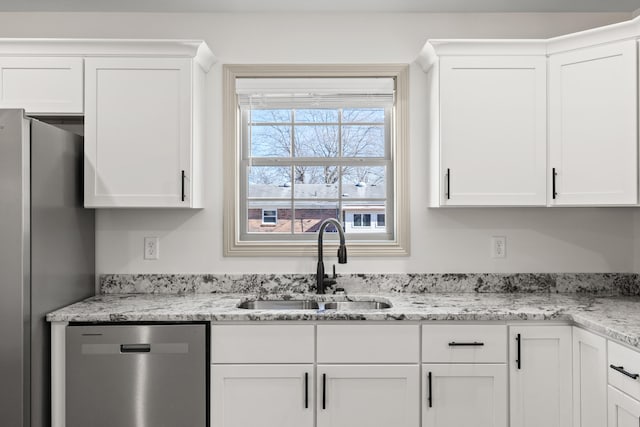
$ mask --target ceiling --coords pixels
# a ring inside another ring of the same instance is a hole
[[[640,9],[640,0],[318,0],[314,1],[306,0],[0,0],[0,11],[51,11],[104,12],[427,12],[431,13],[446,12],[606,12],[633,12]]]

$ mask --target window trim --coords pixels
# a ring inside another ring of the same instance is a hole
[[[240,217],[240,201],[238,197],[240,186],[240,159],[241,118],[239,114],[235,84],[236,78],[249,77],[393,77],[396,83],[395,119],[391,126],[393,173],[393,185],[394,239],[382,241],[348,241],[349,254],[355,256],[409,256],[409,170],[408,148],[409,128],[409,64],[319,65],[237,65],[225,64],[223,68],[223,149],[224,198],[223,231],[224,256],[313,256],[317,250],[317,243],[313,241],[290,241],[284,242],[262,241],[240,241],[238,222]],[[330,251],[338,245],[328,236],[325,248]]]

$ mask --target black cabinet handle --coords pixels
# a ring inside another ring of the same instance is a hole
[[[432,406],[432,372],[428,372],[427,379],[428,396],[427,397],[428,407],[431,408]]]
[[[555,168],[552,168],[552,198],[555,199],[556,199],[557,194],[556,189],[556,179],[557,173]]]
[[[326,408],[326,374],[322,374],[322,409],[325,410]]]
[[[121,344],[120,347],[120,352],[123,353],[148,353],[152,350],[150,344]]]
[[[185,202],[185,176],[186,178],[185,172],[183,169],[181,172],[181,201]]]
[[[446,179],[446,198],[447,200],[450,199],[450,170],[451,169],[447,168]]]
[[[449,342],[449,344],[448,345],[453,347],[454,346],[484,346],[484,343],[482,342]]]
[[[620,373],[635,380],[639,378],[640,376],[640,374],[633,374],[625,370],[623,366],[616,366],[612,364],[610,367],[611,368]]]
[[[305,372],[304,383],[304,408],[307,409],[308,407],[308,376],[309,376],[308,372]]]
[[[521,334],[517,334],[516,336],[517,346],[517,360],[516,358],[517,369],[520,370],[521,368]]]

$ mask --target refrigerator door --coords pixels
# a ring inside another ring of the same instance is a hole
[[[0,388],[0,418],[2,425],[11,426],[29,425],[29,375],[30,333],[29,329],[30,303],[29,287],[30,281],[30,241],[29,237],[30,215],[29,202],[30,198],[29,171],[29,122],[23,118],[23,110],[0,110],[0,376],[2,384]]]
[[[24,118],[23,110],[0,110],[0,384],[0,425],[23,427],[46,427],[50,425],[49,391],[50,387],[49,330],[44,318],[46,313],[92,295],[94,291],[94,211],[82,208],[82,138],[38,121]]]
[[[31,427],[47,427],[50,422],[50,329],[44,317],[47,313],[93,295],[95,290],[94,221],[94,210],[83,208],[83,141],[81,137],[37,120],[31,120],[31,299],[30,313],[31,341]]]

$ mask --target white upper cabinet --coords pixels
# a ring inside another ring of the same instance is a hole
[[[429,93],[429,131],[430,207],[465,206],[638,206],[639,163],[638,158],[638,40],[640,36],[640,16],[630,21],[549,39],[530,40],[428,40],[416,61],[427,71]]]
[[[542,56],[447,56],[441,58],[439,63],[440,83],[440,130],[439,135],[440,169],[431,172],[439,174],[440,183],[438,202],[443,206],[473,206],[546,205],[546,58]]]
[[[85,64],[86,76],[85,157],[85,207],[198,207],[198,195],[194,194],[192,136],[193,109],[192,98],[193,68],[190,60],[169,58],[88,58]]]
[[[74,57],[69,58],[47,57],[0,57],[0,108],[23,108],[28,114],[41,115],[81,115],[83,111],[83,58]]]
[[[24,108],[28,114],[48,116],[84,115],[85,130],[84,207],[202,208],[202,148],[205,118],[205,78],[216,59],[204,41],[193,40],[37,39],[0,39],[0,108]]]
[[[637,189],[638,181],[638,107],[637,47],[634,39],[551,55],[549,60],[550,80],[549,91],[550,179],[549,200],[552,205],[635,205],[638,201]]]
[[[179,45],[182,50],[163,51],[161,45],[147,55],[124,51],[121,55],[85,58],[85,173],[84,202],[86,207],[111,207],[202,208],[202,150],[204,118],[205,74],[213,63],[213,57],[204,43]]]

